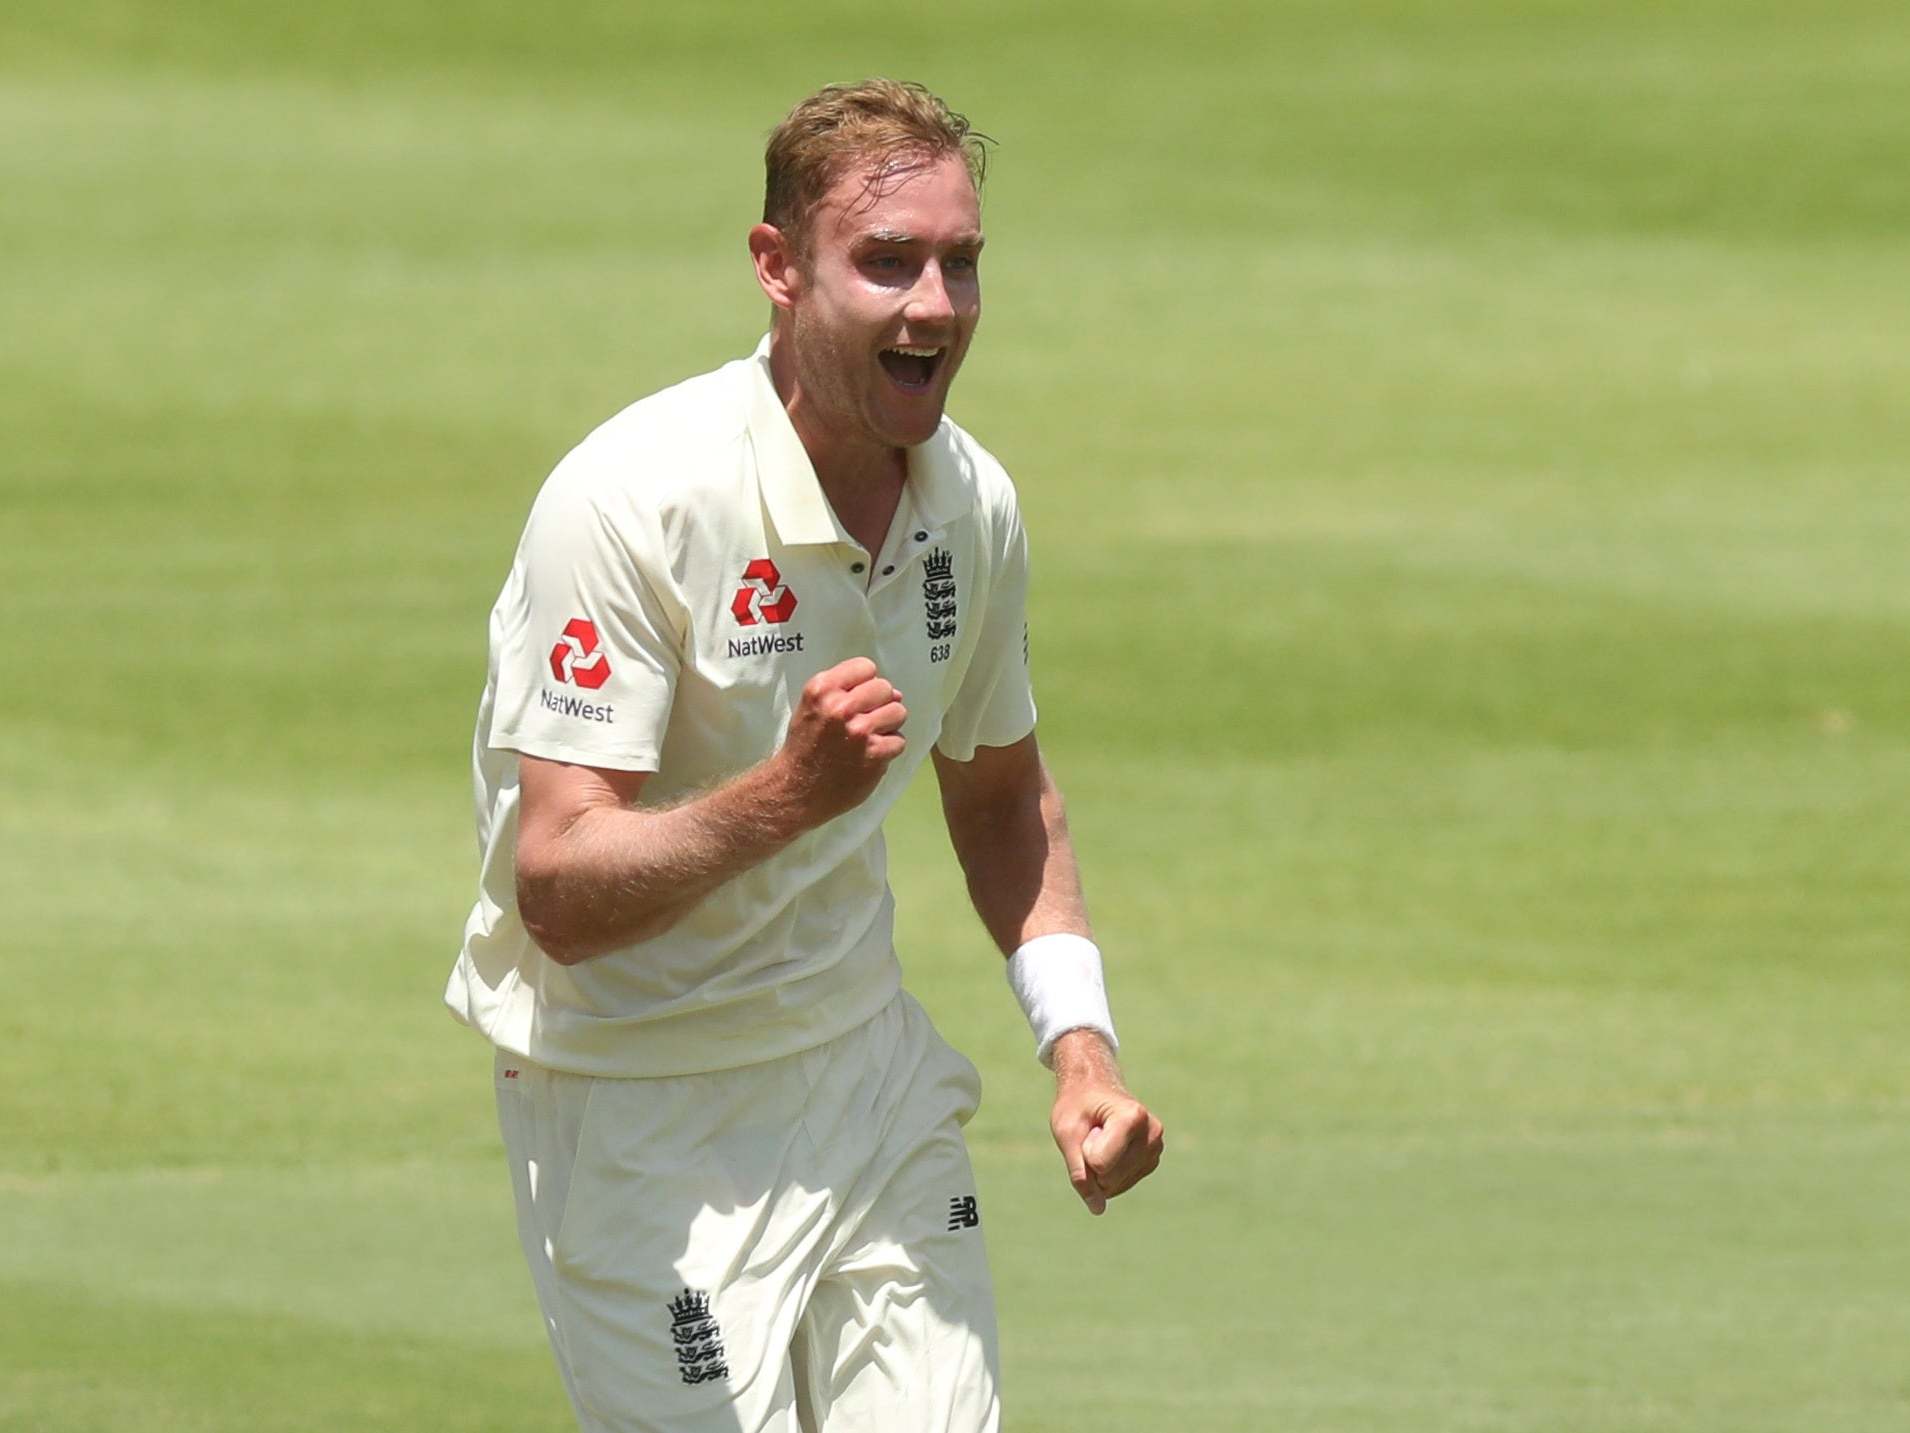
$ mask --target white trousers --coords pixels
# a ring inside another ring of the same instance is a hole
[[[998,1340],[973,1175],[960,1131],[980,1099],[975,1068],[941,1039],[916,1001],[904,993],[871,1021],[821,1047],[742,1069],[667,1078],[602,1079],[555,1072],[500,1052],[495,1067],[500,1123],[515,1185],[519,1230],[557,1361],[582,1429],[596,1433],[998,1433]]]

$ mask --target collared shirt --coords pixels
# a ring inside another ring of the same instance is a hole
[[[867,553],[837,521],[769,377],[767,338],[752,356],[637,402],[596,430],[558,465],[539,494],[490,623],[490,664],[473,743],[481,886],[445,996],[453,1013],[505,1049],[550,1067],[599,1076],[653,1076],[713,1070],[776,1058],[831,1039],[876,1014],[900,986],[881,822],[931,748],[964,762],[981,746],[1009,746],[1035,728],[1027,670],[1026,547],[1012,486],[1001,466],[950,419],[908,455],[906,488],[880,552]],[[720,886],[662,935],[566,968],[529,940],[514,901],[518,754],[608,769],[651,772],[639,804],[671,804],[722,782],[775,753],[809,677],[854,656],[867,656],[906,697],[906,746],[869,799]]]

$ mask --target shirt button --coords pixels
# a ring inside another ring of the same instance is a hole
[[[882,570],[882,575],[892,575],[895,570],[894,565],[887,565]]]
[[[850,569],[852,573],[859,574],[865,572],[865,564],[861,562],[856,562],[852,564]]]
[[[913,536],[915,542],[922,542],[927,540],[928,534],[926,531],[916,531]]]

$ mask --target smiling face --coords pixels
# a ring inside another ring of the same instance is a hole
[[[819,468],[832,457],[863,461],[873,448],[887,451],[919,444],[933,435],[980,315],[979,256],[983,241],[978,197],[967,167],[958,155],[857,165],[839,178],[807,218],[800,241],[764,224],[751,234],[760,280],[781,314],[773,344],[772,363],[793,421]]]

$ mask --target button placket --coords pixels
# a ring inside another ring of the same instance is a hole
[[[866,572],[868,563],[860,556],[860,547],[849,547],[846,553],[839,551],[824,559],[823,566],[832,576],[828,584],[830,609],[826,617],[819,610],[817,619],[826,622],[829,634],[826,641],[830,649],[839,651],[844,655],[872,655],[879,640],[880,625],[871,607],[865,581],[852,574],[858,566]]]
[[[871,555],[871,562],[874,574],[870,582],[871,596],[887,585],[886,580],[893,577],[905,563],[909,554],[908,539],[892,534],[883,544],[882,550]]]
[[[884,562],[877,570],[877,580],[871,586],[872,592],[885,585],[885,580],[895,577],[911,564],[927,548],[943,539],[944,529],[912,528],[907,537],[900,540],[892,560]]]

